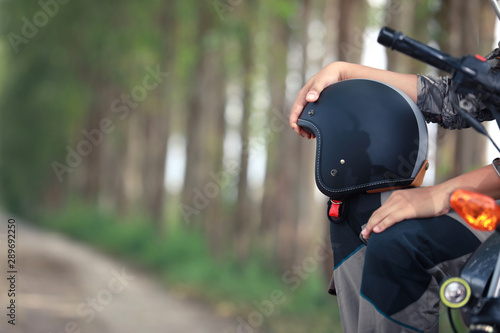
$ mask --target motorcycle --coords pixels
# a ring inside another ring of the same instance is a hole
[[[459,277],[450,277],[443,282],[440,289],[440,296],[443,303],[450,309],[462,308],[462,317],[470,323],[469,332],[498,332],[500,328],[500,231],[499,223],[500,219],[500,207],[492,198],[479,193],[462,190],[456,190],[450,197],[451,207],[474,228],[484,231],[494,231],[492,235],[474,252],[462,269]],[[450,322],[455,332],[455,328],[449,311]]]
[[[500,333],[500,208],[493,198],[481,194],[464,190],[457,190],[450,196],[450,205],[459,215],[473,227],[483,231],[493,231],[486,240],[470,257],[457,277],[450,277],[441,283],[440,294],[441,300],[448,308],[449,319],[453,330],[457,332],[451,313],[451,309],[460,309],[464,322],[468,324],[468,330],[472,333]],[[484,57],[477,55],[468,55],[457,58],[421,43],[385,26],[379,33],[378,42],[384,45],[451,74],[454,89],[465,97],[459,103],[455,103],[455,109],[480,133],[486,136],[500,153],[500,149],[488,133],[483,125],[472,117],[467,110],[473,107],[470,101],[473,95],[486,97],[493,104],[500,104],[500,73],[490,72],[491,68]],[[500,20],[500,7],[497,0],[490,0],[496,14]],[[490,107],[500,129],[500,110]],[[493,162],[500,177],[500,158]]]

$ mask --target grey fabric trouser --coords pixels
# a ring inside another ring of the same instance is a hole
[[[462,266],[470,255],[491,233],[473,232],[454,212],[436,218],[407,220],[396,224],[379,234],[373,233],[367,243],[359,234],[374,210],[378,208],[388,197],[390,192],[379,194],[364,194],[350,198],[344,204],[343,216],[340,221],[331,224],[331,240],[334,253],[334,279],[344,333],[367,332],[439,332],[439,284],[445,277],[458,275]]]

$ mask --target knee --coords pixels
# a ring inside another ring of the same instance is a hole
[[[381,233],[376,234],[372,233],[367,247],[365,261],[365,269],[372,270],[380,270],[382,269],[386,271],[396,269],[407,269],[416,258],[418,250],[418,233],[412,228],[402,228],[398,225],[394,225]]]

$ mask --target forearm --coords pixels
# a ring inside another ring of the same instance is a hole
[[[290,116],[290,126],[300,135],[310,139],[310,134],[300,128],[297,124],[298,119],[304,108],[308,102],[316,102],[324,88],[339,81],[350,79],[370,79],[380,81],[388,84],[399,89],[408,95],[416,103],[418,94],[417,75],[403,74],[377,69],[361,65],[344,62],[335,62],[328,65],[310,79],[299,92],[291,111]]]
[[[459,176],[444,182],[436,186],[449,196],[455,190],[460,188],[470,190],[491,196],[495,199],[500,199],[500,178],[496,173],[492,165],[488,165],[478,169]]]
[[[374,68],[361,65],[344,62],[338,62],[340,76],[340,80],[359,78],[371,79],[383,82],[399,89],[405,93],[416,103],[418,94],[417,86],[418,78],[416,75],[410,74],[403,74]]]

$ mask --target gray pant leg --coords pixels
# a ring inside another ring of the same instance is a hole
[[[431,333],[438,332],[439,326],[439,285],[443,277],[457,275],[470,254],[464,255],[454,259],[441,262],[427,270],[427,274],[432,277],[426,290],[418,299],[401,310],[389,316],[379,309],[376,304],[360,292],[363,278],[369,279],[369,276],[363,276],[367,247],[362,245],[336,265],[334,273],[335,283],[343,329],[344,333],[379,332],[385,333],[398,332],[427,332]],[[484,241],[490,233],[473,232],[479,240]],[[455,213],[448,214],[455,219],[460,220]]]

